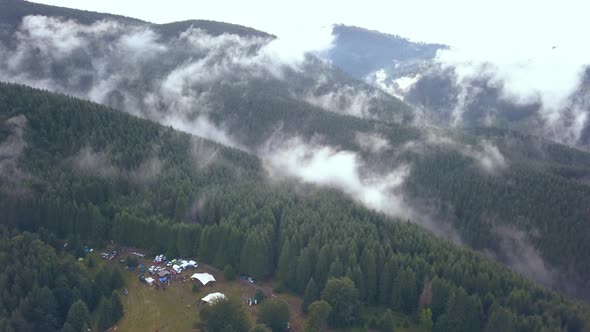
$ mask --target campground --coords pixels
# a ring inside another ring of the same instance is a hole
[[[257,290],[262,290],[268,298],[275,297],[285,302],[289,305],[291,316],[290,321],[291,331],[304,331],[306,318],[301,311],[301,297],[288,293],[275,293],[273,280],[257,281],[252,283],[237,276],[234,280],[225,280],[223,272],[211,266],[200,262],[197,268],[184,271],[177,278],[171,279],[167,287],[157,287],[151,286],[139,280],[140,275],[150,276],[149,272],[142,272],[137,269],[131,271],[123,264],[118,261],[129,254],[129,250],[125,250],[115,259],[101,260],[101,264],[112,264],[117,266],[123,273],[128,294],[121,296],[124,307],[124,318],[109,331],[125,331],[136,332],[200,331],[196,326],[201,308],[208,304],[200,303],[200,299],[211,293],[219,292],[228,297],[239,298],[245,306],[253,325],[256,321],[258,305],[247,306],[248,299],[254,297]],[[395,313],[396,325],[395,331],[406,332],[420,332],[421,330],[412,324],[404,326],[400,322],[410,320],[404,315]],[[204,286],[197,281],[189,278],[194,273],[210,273],[217,280]],[[364,311],[364,317],[380,314],[383,309],[371,308]],[[148,267],[153,264],[152,260],[153,256],[146,256],[138,259],[140,263]],[[195,293],[192,286],[196,283],[200,284],[199,290]],[[361,328],[353,328],[348,331],[367,331]]]
[[[171,280],[169,286],[156,288],[139,281],[139,277],[142,273],[136,270],[130,271],[114,259],[110,264],[117,264],[122,271],[125,279],[128,296],[122,296],[125,313],[124,317],[116,326],[117,331],[156,331],[160,332],[171,331],[199,331],[195,327],[200,310],[204,304],[198,303],[200,299],[211,293],[220,292],[229,297],[240,298],[246,307],[254,324],[258,306],[247,306],[248,298],[254,297],[256,290],[260,289],[269,297],[277,297],[289,304],[291,314],[290,323],[293,331],[302,331],[305,322],[300,309],[302,300],[294,295],[283,293],[279,294],[273,293],[272,281],[251,283],[238,277],[234,280],[230,281],[224,279],[222,271],[200,262],[198,268],[185,271],[181,275],[187,277],[187,281]],[[198,292],[193,292],[192,285],[199,282],[188,279],[194,273],[210,273],[215,277],[216,281],[201,285]],[[147,266],[152,264],[151,260],[147,259],[140,259],[141,263]],[[125,253],[119,257],[126,257]],[[145,273],[146,278],[150,273]]]

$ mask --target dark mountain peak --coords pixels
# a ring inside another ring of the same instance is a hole
[[[448,48],[448,46],[441,44],[432,44],[420,42],[413,42],[406,38],[396,35],[383,33],[378,31],[352,26],[339,24],[333,26],[333,35],[335,35],[335,46],[330,52],[329,56],[334,63],[345,71],[354,76],[363,79],[371,73],[382,68],[388,68],[396,61],[414,60],[419,59],[423,60],[433,58],[436,54],[436,50]]]
[[[130,24],[146,24],[147,22],[141,20],[120,15],[87,11],[49,5],[41,4],[20,0],[0,0],[0,22],[15,27],[20,24],[24,16],[33,15],[38,15],[58,17],[74,20],[82,24],[91,24],[101,20],[110,19]]]
[[[154,28],[164,35],[175,35],[182,31],[185,31],[192,26],[203,30],[213,36],[218,36],[225,33],[239,35],[240,37],[249,36],[268,38],[275,38],[275,36],[273,35],[253,28],[240,25],[222,22],[207,20],[200,20],[194,19],[192,20],[188,20],[155,25]]]
[[[247,36],[252,36],[274,38],[271,34],[248,27],[235,24],[205,20],[189,20],[160,24],[156,24],[138,19],[119,15],[81,10],[41,4],[20,0],[0,0],[0,23],[8,28],[8,30],[14,30],[21,24],[23,17],[31,15],[38,15],[52,17],[57,17],[69,20],[74,20],[81,24],[89,25],[102,20],[112,20],[126,24],[137,25],[146,25],[150,26],[164,36],[174,36],[192,26],[199,28],[205,31],[210,35],[217,36],[225,33],[238,35],[242,37]]]

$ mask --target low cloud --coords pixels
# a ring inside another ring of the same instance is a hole
[[[347,150],[338,150],[332,147],[312,142],[308,143],[299,138],[286,139],[280,143],[269,143],[262,153],[264,166],[272,178],[294,178],[305,182],[339,189],[348,194],[354,199],[375,210],[400,217],[408,217],[412,214],[406,206],[402,193],[402,186],[410,171],[409,165],[400,164],[387,174],[365,174],[363,162],[355,152]]]
[[[383,172],[372,171],[358,153],[348,150],[338,149],[321,143],[320,138],[307,142],[299,138],[290,139],[275,139],[267,144],[261,154],[264,167],[271,178],[277,181],[291,178],[307,183],[338,189],[366,207],[391,216],[409,220],[427,229],[437,235],[442,236],[458,244],[463,244],[461,237],[451,225],[440,214],[440,209],[431,201],[415,198],[410,199],[406,197],[404,185],[406,181],[411,175],[411,164],[400,162]]]
[[[209,143],[200,138],[195,137],[191,137],[190,151],[189,151],[191,159],[193,163],[197,169],[203,169],[207,167],[211,164],[219,159],[218,150]]]
[[[391,148],[389,141],[385,138],[377,134],[356,132],[355,137],[355,141],[361,150],[372,153],[381,153]]]
[[[151,157],[145,161],[140,164],[138,168],[131,171],[130,174],[130,178],[139,183],[144,183],[153,181],[161,174],[163,170],[164,164],[160,159],[155,157]]]
[[[453,49],[439,50],[429,69],[423,71],[423,76],[409,93],[410,99],[418,105],[426,108],[440,120],[440,115],[447,115],[446,121],[453,126],[483,125],[487,126],[502,125],[503,121],[527,121],[527,127],[535,134],[572,146],[583,146],[588,144],[583,137],[584,130],[590,126],[588,119],[590,110],[587,100],[590,96],[588,89],[588,69],[590,65],[589,54],[580,53],[564,44],[536,50],[534,54],[529,54],[525,57],[506,53],[491,52],[483,53],[477,50]],[[434,90],[444,91],[446,95],[441,95]]]
[[[76,154],[70,158],[70,162],[75,170],[90,175],[105,178],[110,178],[123,177],[138,183],[147,183],[155,180],[160,175],[163,170],[164,164],[161,160],[154,155],[145,160],[137,167],[132,169],[126,170],[120,167],[115,166],[111,158],[111,152],[107,150],[101,151],[96,151],[87,145]]]
[[[213,36],[194,26],[165,39],[147,25],[130,26],[114,21],[100,21],[90,25],[83,25],[71,20],[41,16],[26,16],[13,36],[13,44],[0,45],[0,79],[85,98],[117,108],[138,116],[145,117],[190,133],[212,139],[221,143],[239,148],[243,148],[222,124],[212,122],[210,113],[223,109],[223,105],[213,99],[225,85],[237,85],[252,79],[270,78],[283,79],[286,69],[298,72],[309,53],[320,53],[332,47],[332,37],[330,31],[306,39],[299,33],[278,38],[224,34]]]
[[[494,173],[505,168],[506,166],[506,161],[504,157],[497,147],[491,143],[485,140],[483,140],[479,143],[477,148],[467,148],[465,153],[476,160],[482,169],[483,169],[489,173]]]
[[[499,239],[501,253],[507,261],[508,264],[512,269],[528,278],[549,286],[555,286],[555,282],[557,277],[557,272],[545,262],[541,255],[531,242],[529,236],[530,232],[526,232],[511,225],[503,225],[495,227],[493,231]]]
[[[333,112],[348,115],[364,118],[367,117],[372,117],[371,111],[375,106],[376,101],[381,97],[381,93],[377,90],[364,90],[354,86],[344,85],[322,93],[320,89],[306,92],[302,99],[311,104]]]
[[[390,77],[385,69],[380,69],[368,77],[367,81],[393,96],[402,100],[406,100],[406,96],[413,85],[421,78],[421,74],[411,74],[407,76],[397,77]]]
[[[72,159],[72,162],[75,168],[80,171],[88,174],[97,175],[103,177],[113,177],[119,174],[119,170],[112,165],[108,153],[104,152],[95,152],[91,147],[85,147],[78,152]]]
[[[508,167],[508,162],[496,145],[489,141],[484,139],[479,140],[474,144],[468,144],[460,142],[449,136],[439,133],[436,129],[432,128],[426,132],[425,141],[412,141],[405,143],[402,149],[406,151],[411,151],[417,153],[426,153],[428,146],[439,146],[454,150],[467,157],[473,160],[478,167],[489,174],[497,174]]]

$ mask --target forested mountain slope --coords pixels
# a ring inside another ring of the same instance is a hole
[[[533,331],[562,329],[582,332],[590,314],[588,307],[542,288],[478,254],[436,237],[417,226],[365,209],[336,191],[305,186],[278,186],[266,176],[260,160],[254,156],[89,102],[10,84],[0,84],[0,101],[2,189],[0,203],[3,224],[31,231],[45,228],[59,237],[99,244],[112,239],[120,243],[166,252],[171,255],[196,256],[219,267],[229,264],[255,277],[276,276],[286,287],[302,295],[311,280],[321,289],[328,277],[347,276],[354,280],[364,303],[385,305],[410,314],[422,309],[431,308],[435,331],[461,331],[496,330],[500,325],[507,331]],[[17,321],[7,317],[1,321],[16,328]]]
[[[316,107],[329,111],[361,117],[368,117],[397,122],[408,121],[413,116],[408,105],[368,85],[350,78],[325,62],[305,54],[305,50],[294,50],[284,41],[278,40],[272,35],[249,28],[226,23],[198,20],[186,21],[160,25],[117,17],[106,14],[92,13],[9,0],[2,5],[11,8],[0,16],[0,60],[1,78],[6,81],[17,81],[86,98],[144,116],[170,120],[170,113],[188,123],[203,121],[211,110],[223,111],[227,87],[235,99],[254,91],[265,98],[272,99],[285,109],[295,102],[301,108],[312,109]],[[255,106],[246,104],[247,111],[255,111]]]
[[[352,78],[315,57],[284,52],[270,35],[226,24],[197,21],[158,26],[136,21],[128,24],[120,20],[78,21],[75,11],[58,12],[49,17],[25,15],[27,7],[22,7],[20,25],[8,29],[0,53],[0,76],[6,80],[23,83],[93,100],[183,131],[203,136],[257,155],[260,159],[231,150],[221,149],[221,159],[250,158],[246,169],[222,161],[215,167],[204,167],[195,180],[150,185],[141,203],[116,195],[100,213],[114,219],[116,206],[131,210],[154,209],[149,217],[195,220],[202,202],[192,184],[215,179],[215,185],[261,181],[260,171],[268,172],[273,179],[291,179],[337,189],[372,209],[410,220],[455,241],[477,249],[537,281],[581,297],[588,297],[590,274],[589,241],[590,157],[587,153],[508,130],[474,127],[467,131],[408,125],[415,115],[408,105]],[[73,134],[64,134],[60,139],[77,145],[67,151],[36,152],[52,158],[52,165],[76,152],[79,156],[69,163],[79,164],[79,169],[106,175],[125,174],[124,178],[138,179],[151,178],[150,172],[163,172],[172,181],[180,175],[166,167],[167,154],[192,145],[190,138],[157,132],[158,144],[147,144],[149,137],[127,133],[128,143],[109,148],[102,143],[88,148]],[[11,143],[5,145],[6,151],[20,151],[26,147],[17,143],[26,121],[15,112],[0,131]],[[21,179],[36,181],[15,170],[10,162],[2,166],[15,174],[4,180],[6,184]],[[109,178],[122,190],[128,187],[119,177]],[[87,195],[77,186],[69,195]],[[179,201],[169,195],[182,191]],[[18,181],[9,185],[18,193]],[[12,97],[3,98],[8,108]],[[96,214],[94,207],[87,207],[89,213]],[[182,166],[187,173],[193,165]],[[156,125],[145,120],[146,127]],[[105,154],[115,153],[105,161]],[[42,181],[33,188],[43,188]]]

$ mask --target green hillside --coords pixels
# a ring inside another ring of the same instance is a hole
[[[119,243],[182,256],[195,256],[218,267],[232,265],[239,271],[261,279],[273,275],[286,287],[302,295],[311,279],[322,286],[328,278],[346,276],[354,280],[362,302],[368,305],[386,305],[411,315],[418,312],[418,298],[425,288],[432,290],[432,299],[422,300],[432,311],[436,331],[492,329],[500,312],[514,331],[540,331],[543,327],[581,331],[589,314],[588,307],[565,298],[530,282],[479,254],[458,247],[426,232],[416,225],[387,217],[361,207],[336,191],[293,186],[277,186],[266,181],[256,157],[85,101],[10,84],[1,84],[0,89],[1,117],[4,141],[15,136],[15,118],[20,117],[26,146],[17,157],[16,170],[20,177],[2,178],[3,186],[0,208],[3,213],[2,224],[30,231],[47,229],[58,237],[100,245],[111,239]]]

